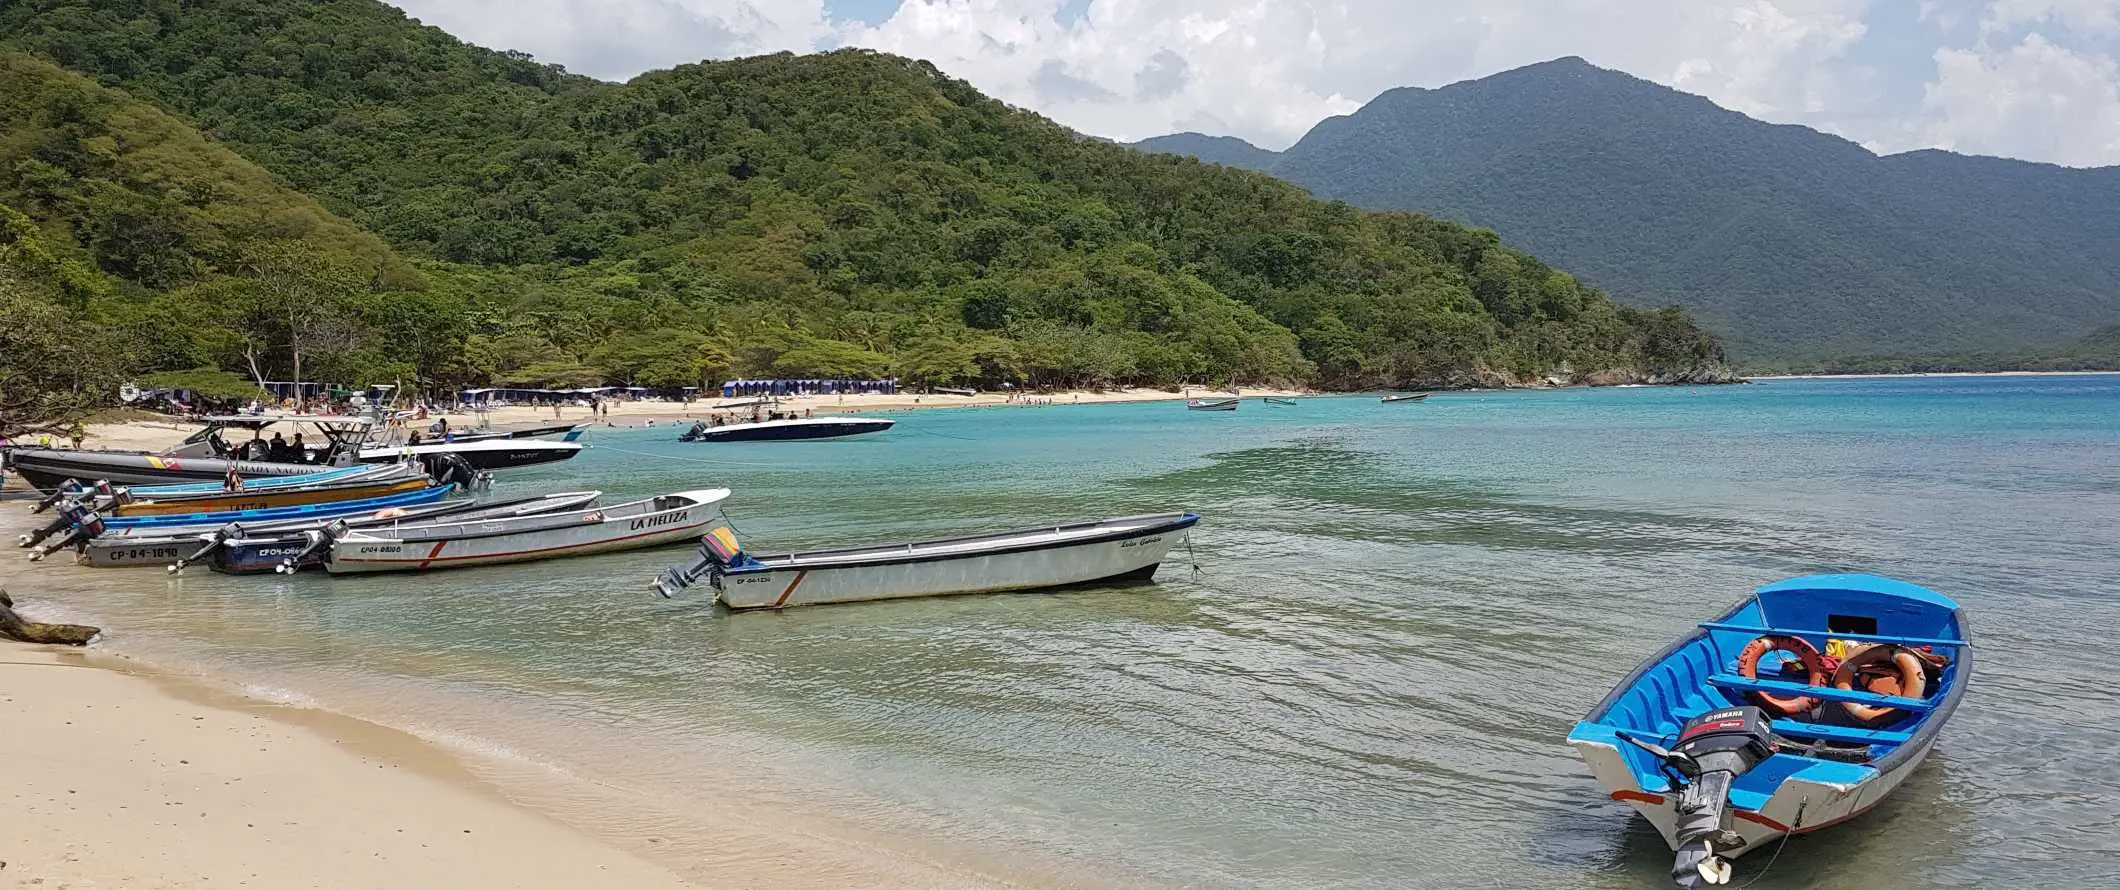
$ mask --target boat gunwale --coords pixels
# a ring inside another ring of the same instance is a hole
[[[442,512],[407,518],[395,517],[362,520],[362,524],[350,524],[351,531],[359,532],[390,527],[394,522],[412,526],[438,525],[465,522],[494,521],[464,518],[466,514],[475,514],[486,510],[517,509],[545,501],[594,500],[603,492],[582,491],[521,498],[480,507],[466,508],[456,513]],[[259,545],[291,538],[299,539],[316,528],[347,517],[339,517],[335,519],[310,521],[305,528],[259,529],[255,538],[247,533],[244,537],[228,539],[222,543],[224,547]],[[594,508],[576,507],[572,509],[526,514],[508,518],[525,518],[574,512],[588,512]],[[434,522],[421,521],[429,518],[439,520]]]
[[[885,545],[873,545],[829,550],[753,556],[760,566],[732,568],[726,571],[729,576],[764,572],[861,568],[949,561],[1091,545],[1188,529],[1202,518],[1195,512],[1162,514],[1147,514],[1086,521],[1061,525]],[[1069,539],[946,553],[877,553],[871,558],[824,562],[837,555],[870,552],[885,547],[913,549],[1054,532],[1145,519],[1165,520],[1158,524],[1114,530],[1101,534]]]
[[[356,529],[335,543],[427,543],[442,541],[470,540],[546,532],[593,525],[604,526],[615,522],[641,519],[678,511],[717,504],[728,496],[728,489],[711,489],[679,493],[667,493],[607,507],[586,507],[582,509],[516,517],[498,520],[481,520],[481,522],[502,522],[552,519],[602,512],[607,514],[593,523],[585,521],[572,523],[554,522],[536,527],[501,529],[465,534],[419,536],[420,529],[464,523],[446,522],[413,524],[394,531],[412,531],[412,535],[377,536],[364,529]],[[720,498],[690,498],[694,503],[635,513],[609,515],[609,511],[650,503],[661,498],[713,493],[717,491],[722,493]]]
[[[1962,606],[1951,610],[1959,639],[1964,642],[1952,664],[1955,673],[1950,687],[1904,742],[1895,743],[1884,756],[1858,764],[1874,770],[1873,778],[1891,773],[1909,759],[1922,757],[1933,744],[1936,735],[1953,714],[1969,685],[1973,658],[1972,635]],[[1674,639],[1661,650],[1639,664],[1612,688],[1576,725],[1591,724],[1610,728],[1617,734],[1640,731],[1609,722],[1605,718],[1622,697],[1636,686],[1648,670],[1664,662],[1681,649],[1712,633],[1708,628],[1696,626],[1693,630]],[[1720,616],[1706,623],[1726,623],[1756,601],[1758,594],[1747,593]],[[1812,760],[1823,760],[1799,754],[1792,755]],[[1765,632],[1773,632],[1774,628],[1758,628]]]

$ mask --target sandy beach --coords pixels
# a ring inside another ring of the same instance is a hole
[[[663,868],[505,801],[438,750],[410,736],[350,718],[272,705],[145,673],[124,659],[36,646],[0,644],[0,701],[10,728],[0,736],[0,760],[9,764],[6,803],[0,811],[0,888],[363,888],[678,888],[692,886]]]
[[[1228,398],[1293,397],[1309,394],[1293,390],[1244,388],[1240,391],[1193,389],[1179,392],[1157,389],[1132,389],[1044,394],[989,392],[971,396],[936,395],[915,393],[799,396],[781,399],[781,410],[822,415],[905,411],[940,408],[1026,409],[1081,404],[1183,400],[1189,398]],[[607,422],[616,426],[664,425],[694,421],[715,413],[714,404],[744,400],[715,398],[685,403],[656,400],[610,402],[605,420],[593,419],[589,408],[580,406],[520,406],[496,407],[482,413],[459,409],[429,416],[446,418],[453,428],[465,429],[487,427],[503,429],[532,427],[562,422]],[[113,424],[86,425],[85,449],[156,450],[172,447],[199,429],[196,425],[173,420],[145,420]],[[723,411],[731,416],[750,411]]]

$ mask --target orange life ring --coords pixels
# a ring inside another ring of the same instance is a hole
[[[1870,647],[1843,661],[1834,674],[1833,685],[1841,690],[1855,690],[1859,682],[1862,689],[1873,693],[1920,699],[1926,696],[1927,684],[1926,667],[1919,655],[1910,649],[1894,645],[1878,645]],[[1901,709],[1849,702],[1837,703],[1848,717],[1859,726],[1874,727],[1887,724],[1901,717]]]
[[[1812,645],[1797,636],[1761,636],[1747,644],[1738,659],[1738,673],[1748,679],[1758,679],[1758,663],[1767,652],[1780,651],[1794,655],[1807,673],[1806,685],[1823,686],[1828,678],[1822,657]],[[1811,696],[1792,696],[1753,691],[1747,696],[1763,708],[1788,718],[1806,714],[1818,706],[1820,700]]]

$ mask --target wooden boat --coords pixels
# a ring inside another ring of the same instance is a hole
[[[442,517],[380,516],[373,519],[337,520],[296,529],[246,529],[233,525],[194,541],[194,554],[170,567],[171,572],[181,571],[185,564],[205,558],[213,571],[229,574],[293,573],[300,570],[324,566],[333,536],[354,530],[396,531],[415,524],[429,524]],[[557,493],[516,499],[470,508],[474,501],[461,502],[467,506],[445,516],[448,523],[461,525],[555,514],[594,508],[601,495],[599,491]]]
[[[249,510],[233,510],[139,516],[103,516],[75,502],[61,502],[59,528],[78,527],[89,517],[109,529],[140,528],[169,528],[205,525],[217,527],[228,522],[249,522],[341,516],[439,501],[455,487],[447,485],[431,485],[423,489],[369,498]],[[24,534],[25,546],[36,543]]]
[[[1682,887],[1727,883],[1731,860],[1784,838],[1839,824],[1872,809],[1914,771],[1963,697],[1971,678],[1971,644],[1965,617],[1953,599],[1910,583],[1871,575],[1827,575],[1794,578],[1762,587],[1723,615],[1680,638],[1639,666],[1577,724],[1568,738],[1613,799],[1626,802],[1649,821],[1676,852],[1672,878]]]
[[[1237,411],[1241,399],[1233,398],[1224,399],[1191,399],[1185,403],[1188,410],[1199,411]]]
[[[1299,403],[1293,398],[1271,397],[1263,397],[1264,404],[1279,406],[1295,406]]]
[[[1380,401],[1387,404],[1394,403],[1405,403],[1425,401],[1431,393],[1422,393],[1402,394],[1382,397]]]
[[[667,570],[654,584],[665,596],[707,577],[718,600],[732,610],[775,609],[793,606],[946,595],[1014,591],[1150,580],[1177,537],[1200,519],[1188,512],[1111,519],[999,533],[896,544],[751,557],[736,549],[734,536],[721,529],[708,535],[694,564]]]
[[[878,418],[832,417],[827,416],[732,423],[714,427],[703,422],[696,423],[678,438],[682,442],[732,442],[805,440],[839,438],[881,432],[892,427],[896,421]]]
[[[520,562],[653,547],[693,538],[721,521],[714,507],[729,496],[727,488],[679,492],[615,506],[519,518],[462,523],[449,522],[398,526],[389,530],[356,530],[333,536],[324,568],[334,574],[435,569]]]
[[[423,490],[435,483],[417,468],[392,465],[389,472],[372,477],[305,486],[292,486],[268,489],[168,495],[147,499],[135,498],[129,488],[112,489],[112,503],[101,511],[116,517],[130,517],[255,510],[376,498]]]

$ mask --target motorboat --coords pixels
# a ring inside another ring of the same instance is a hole
[[[1293,398],[1275,397],[1268,396],[1261,399],[1265,404],[1276,406],[1292,407],[1298,404],[1297,400]]]
[[[487,471],[516,468],[571,459],[584,448],[581,443],[569,441],[555,442],[538,439],[506,438],[502,439],[476,439],[468,441],[429,441],[418,444],[404,444],[361,448],[356,454],[358,460],[371,463],[407,460],[427,460],[447,456],[459,458],[477,471]]]
[[[432,523],[438,517],[380,516],[372,519],[339,520],[280,529],[229,527],[194,540],[194,554],[170,566],[172,572],[180,571],[186,563],[205,559],[213,571],[230,574],[290,573],[324,565],[332,538],[357,530],[397,531],[411,525]],[[599,490],[556,493],[479,505],[472,501],[459,502],[466,506],[448,514],[445,521],[455,524],[481,523],[592,509],[601,497]]]
[[[191,526],[217,527],[230,522],[261,522],[297,519],[329,518],[366,513],[394,507],[406,507],[439,501],[456,487],[449,485],[432,485],[424,489],[371,498],[262,509],[123,517],[106,517],[75,502],[65,500],[59,508],[60,519],[51,526],[19,536],[20,547],[31,547],[58,531],[67,530],[57,542],[40,548],[43,553],[53,552],[83,540],[93,539],[115,529],[166,530]]]
[[[225,479],[233,463],[236,474],[246,479],[310,474],[336,467],[418,460],[436,479],[571,459],[583,449],[580,443],[522,439],[426,442],[414,445],[391,444],[378,437],[374,422],[368,417],[277,413],[201,417],[202,428],[175,447],[160,452],[14,448],[7,455],[9,466],[37,489],[51,491],[70,479],[86,484],[104,480],[119,485],[155,485]],[[267,429],[291,430],[302,443],[287,442],[277,449],[263,437]],[[231,441],[230,433],[247,433],[250,438]]]
[[[881,432],[889,429],[896,423],[890,419],[835,416],[777,419],[750,422],[738,422],[716,426],[704,421],[698,422],[679,437],[680,442],[739,442],[805,440],[840,438]]]
[[[1099,520],[972,536],[753,557],[740,551],[733,534],[724,529],[705,535],[697,558],[690,565],[668,569],[654,583],[666,597],[703,579],[713,588],[715,599],[732,610],[771,609],[818,604],[1144,582],[1151,579],[1168,551],[1200,518],[1193,513],[1170,513]]]
[[[237,535],[267,536],[283,533],[297,533],[342,520],[354,527],[395,522],[431,521],[446,516],[461,514],[480,505],[474,498],[405,507],[391,507],[369,513],[343,517],[282,520],[245,524],[238,523],[169,527],[143,527],[109,528],[103,533],[76,545],[76,564],[91,567],[172,566],[179,568],[200,557],[202,545]],[[32,559],[38,559],[50,551],[42,547],[32,551]]]
[[[521,562],[654,547],[695,538],[722,520],[716,506],[730,495],[728,488],[678,492],[613,506],[509,519],[403,525],[388,529],[355,530],[331,536],[324,568],[333,574],[436,569]]]
[[[131,489],[120,487],[110,489],[109,504],[98,508],[108,516],[127,517],[255,510],[376,498],[422,490],[435,483],[416,466],[389,465],[376,474],[311,485],[256,489],[162,495],[153,497],[140,497]]]
[[[1380,401],[1387,404],[1398,403],[1407,403],[1424,401],[1432,394],[1423,392],[1421,393],[1401,394],[1382,397]]]
[[[1237,398],[1225,398],[1223,399],[1192,399],[1185,402],[1187,410],[1200,411],[1237,411],[1241,400]]]
[[[1732,860],[1802,834],[1847,822],[1874,808],[1907,779],[1931,750],[1971,681],[1972,649],[1966,617],[1953,599],[1908,582],[1869,574],[1802,576],[1763,586],[1719,617],[1702,623],[1638,666],[1575,726],[1567,738],[1611,796],[1643,816],[1675,851],[1672,877],[1683,889],[1729,882]]]

